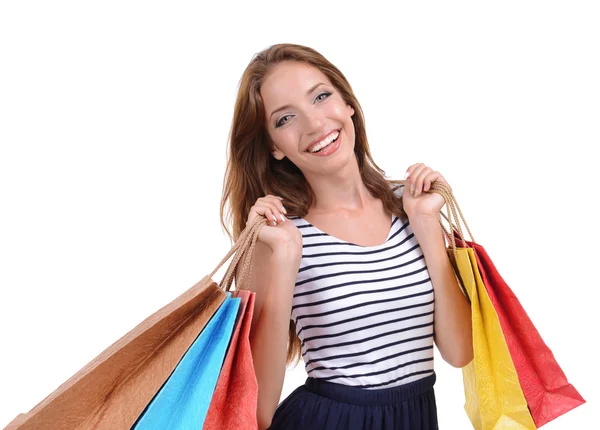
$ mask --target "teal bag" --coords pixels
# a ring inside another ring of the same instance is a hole
[[[168,379],[145,409],[132,428],[137,430],[176,429],[202,429],[210,404],[233,331],[241,299],[232,297],[229,291],[225,300],[207,324],[204,329],[185,354]]]

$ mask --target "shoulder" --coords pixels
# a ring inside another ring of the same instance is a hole
[[[310,224],[302,218],[297,216],[291,216],[287,217],[288,221],[290,221],[285,223],[282,225],[289,224],[295,226],[297,230],[298,229],[306,228]]]

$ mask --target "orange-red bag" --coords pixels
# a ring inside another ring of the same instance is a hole
[[[467,246],[473,248],[484,284],[493,305],[497,312],[502,329],[519,378],[520,384],[535,423],[538,428],[586,402],[573,385],[569,383],[565,374],[557,362],[552,352],[545,342],[513,292],[500,275],[484,248],[476,243],[467,241]]]
[[[243,430],[257,429],[257,415],[258,385],[254,369],[250,347],[249,336],[253,313],[255,297],[255,293],[243,290],[232,292],[232,296],[241,298],[240,308],[231,343],[222,367],[203,428],[203,430],[219,430],[230,429]]]

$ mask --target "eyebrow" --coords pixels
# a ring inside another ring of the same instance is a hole
[[[273,111],[272,112],[269,118],[271,119],[274,114],[280,111],[287,109],[291,107],[292,106],[288,104],[278,108]],[[314,91],[315,89],[321,85],[326,85],[325,83],[321,82],[318,83],[310,88],[306,93],[306,95],[308,95]]]

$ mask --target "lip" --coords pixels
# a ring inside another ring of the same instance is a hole
[[[340,133],[336,141],[332,144],[318,152],[314,153],[307,152],[310,154],[316,156],[322,157],[327,156],[332,154],[338,150],[341,144],[342,138],[341,131],[338,133]]]
[[[316,143],[321,141],[333,133],[337,132],[341,134],[341,129],[334,129],[322,135],[314,140],[306,147],[305,151],[310,153],[308,150]]]

